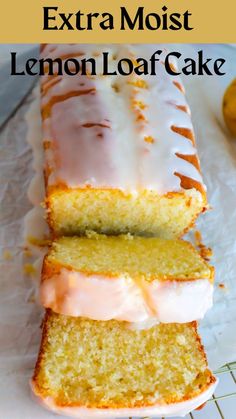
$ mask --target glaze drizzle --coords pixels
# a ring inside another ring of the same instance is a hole
[[[44,140],[52,145],[46,149],[48,172],[48,185],[54,185],[61,183],[70,188],[90,186],[96,188],[117,188],[128,191],[146,190],[154,190],[161,194],[182,189],[181,180],[182,175],[202,186],[202,179],[194,145],[186,133],[193,133],[190,112],[184,94],[184,90],[179,78],[168,75],[160,61],[156,66],[158,75],[137,76],[133,74],[129,76],[103,76],[99,69],[97,76],[85,75],[42,76],[42,111]],[[102,68],[102,51],[109,51],[111,70],[116,68],[116,62],[125,56],[134,60],[138,57],[149,58],[158,47],[151,45],[46,45],[41,54],[41,58],[96,57],[98,69]]]

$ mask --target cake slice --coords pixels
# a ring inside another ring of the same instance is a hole
[[[103,75],[103,51],[108,52],[110,70],[116,68],[119,60],[126,57],[134,61],[138,56],[149,60],[151,55],[162,46],[158,45],[88,45],[72,44],[66,45],[48,44],[41,47],[41,59],[55,59],[54,74],[41,77],[41,107],[45,164],[46,204],[49,224],[55,235],[83,234],[87,229],[109,234],[125,233],[155,235],[170,238],[183,235],[192,225],[198,215],[206,209],[207,203],[205,187],[201,176],[190,113],[185,97],[182,83],[178,77],[171,77],[166,71],[162,62],[156,62],[156,75],[139,76],[134,73],[128,76],[116,75]],[[96,64],[96,75],[91,74],[92,70],[91,63],[86,75],[57,75],[58,65],[56,58],[68,60],[67,65],[74,69],[73,60],[93,59]]]
[[[196,329],[196,323],[180,324],[159,324],[147,330],[132,330],[126,327],[126,323],[114,321],[103,322],[60,315],[48,311],[44,321],[42,343],[32,382],[33,391],[43,405],[55,412],[74,417],[120,417],[153,415],[154,416],[171,416],[184,415],[203,404],[212,395],[217,381],[208,368],[205,354]]]
[[[156,322],[187,322],[202,318],[207,310],[212,305],[213,283],[214,270],[189,243],[182,240],[170,240],[158,238],[147,238],[129,235],[115,236],[106,236],[93,233],[85,237],[61,237],[53,242],[48,254],[44,260],[40,294],[42,303],[45,307],[62,314],[87,317],[97,320],[107,320],[114,319],[132,322],[147,322],[152,324]]]

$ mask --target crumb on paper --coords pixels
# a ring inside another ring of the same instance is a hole
[[[33,264],[27,263],[28,264],[24,264],[23,269],[25,274],[29,276],[35,276],[37,272],[36,269]]]
[[[12,260],[13,256],[10,251],[5,249],[3,252],[3,259],[6,260]]]
[[[196,246],[199,246],[202,242],[202,236],[200,232],[201,231],[196,230],[194,233],[195,242]]]
[[[218,286],[220,289],[225,290],[227,289],[225,285],[226,284],[220,283],[219,282]]]
[[[199,245],[200,255],[201,253],[202,258],[206,260],[206,261],[210,261],[211,258],[213,254],[213,252],[211,248],[207,247],[206,246],[202,244],[203,245]]]
[[[28,242],[33,245],[39,247],[44,247],[49,246],[50,242],[52,242],[48,239],[50,238],[45,237],[41,239],[39,239],[33,236],[28,236],[27,239]]]
[[[204,260],[209,261],[211,258],[213,254],[212,249],[204,245],[202,240],[202,236],[200,232],[200,231],[197,230],[194,232],[195,244],[199,249],[200,254]]]

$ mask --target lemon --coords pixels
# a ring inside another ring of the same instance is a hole
[[[226,125],[230,132],[236,137],[236,77],[230,84],[226,90],[223,99],[223,114],[225,122]]]

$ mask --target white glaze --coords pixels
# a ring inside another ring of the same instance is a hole
[[[33,254],[41,255],[41,265],[46,249],[32,245],[32,238],[39,242],[49,237],[49,229],[46,220],[46,212],[42,205],[45,198],[45,190],[43,174],[44,160],[44,153],[42,145],[42,132],[40,110],[40,95],[39,84],[35,88],[33,93],[34,99],[31,104],[25,117],[25,120],[27,124],[27,135],[26,139],[32,150],[33,156],[33,162],[32,166],[35,172],[30,183],[27,191],[29,200],[33,204],[33,208],[27,213],[24,219],[24,228],[23,235],[25,243],[32,250]],[[40,279],[40,275],[41,271],[39,271],[38,279]]]
[[[44,240],[49,237],[49,235],[47,223],[45,217],[45,210],[39,205],[34,207],[33,207],[26,215],[24,219],[24,237],[26,241],[32,242],[31,238],[35,239],[36,243]]]
[[[179,77],[169,77],[162,63],[157,63],[157,76],[101,76],[89,77],[80,75],[59,77],[59,83],[52,85],[42,99],[43,107],[54,97],[73,91],[91,92],[60,101],[51,107],[50,117],[45,118],[43,122],[43,131],[44,139],[51,142],[52,149],[46,151],[47,164],[52,170],[48,181],[51,186],[61,182],[72,188],[85,186],[118,188],[134,192],[140,189],[155,190],[161,194],[181,190],[180,179],[175,173],[183,175],[202,183],[201,175],[192,164],[180,158],[175,154],[192,155],[197,153],[190,140],[171,130],[171,126],[193,130],[190,114],[177,108],[178,105],[188,107],[183,93],[174,85],[173,81],[180,83]],[[116,67],[116,61],[125,57],[132,59],[139,57],[149,58],[153,52],[161,47],[157,45],[78,45],[48,45],[41,54],[44,58],[49,56],[53,58],[82,52],[86,58],[93,56],[94,51],[100,55],[96,59],[99,74],[102,65],[101,56],[102,51],[109,51],[111,59],[110,64],[112,69]],[[149,88],[141,88],[132,84],[143,79]],[[146,108],[141,111],[134,101],[142,101]],[[155,142],[151,143],[145,141],[145,137],[152,137]],[[147,122],[137,120],[141,113]],[[51,79],[47,76],[44,76],[43,83]],[[115,91],[114,85],[119,87],[119,92]],[[88,128],[85,124],[95,124]],[[114,53],[117,59],[111,60]]]
[[[86,275],[80,272],[69,270],[63,267],[58,274],[47,277],[42,281],[40,293],[42,303],[46,308],[50,308],[55,312],[66,315],[86,317],[97,320],[108,320],[113,319],[131,322],[138,322],[137,328],[144,328],[149,321],[168,323],[175,322],[182,323],[200,319],[204,316],[207,310],[212,306],[213,286],[208,279],[198,279],[186,281],[165,280],[167,281],[155,280],[151,282],[142,279],[136,280],[128,276],[112,277],[101,275]]]
[[[207,390],[206,390],[196,397],[192,398],[192,399],[177,403],[162,405],[158,404],[151,407],[135,408],[104,409],[89,408],[76,406],[72,407],[66,407],[58,406],[52,397],[48,397],[42,398],[37,391],[33,381],[31,383],[31,388],[39,403],[43,406],[56,413],[80,419],[85,418],[103,418],[128,417],[133,417],[131,416],[140,417],[148,416],[157,417],[165,417],[180,416],[182,417],[203,404],[211,397],[218,383],[218,378],[216,382],[209,386]]]

